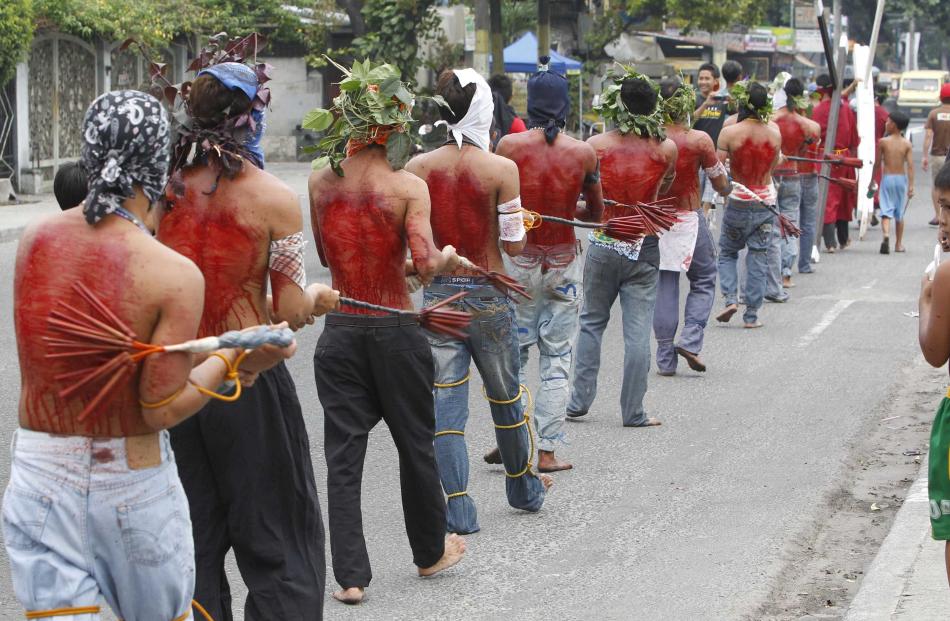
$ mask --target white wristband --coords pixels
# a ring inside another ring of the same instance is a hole
[[[717,161],[715,165],[708,168],[704,168],[708,178],[712,179],[727,174],[725,167],[721,161]]]
[[[520,196],[518,196],[511,200],[497,206],[497,210],[499,214],[504,214],[519,213],[522,208]]]

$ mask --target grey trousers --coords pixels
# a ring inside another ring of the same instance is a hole
[[[610,318],[611,308],[619,295],[622,315],[624,342],[624,357],[621,396],[621,413],[624,426],[641,426],[647,419],[643,404],[651,362],[650,337],[658,278],[658,266],[640,261],[632,261],[610,249],[591,244],[586,254],[584,274],[584,303],[580,318],[580,328],[575,351],[575,366],[568,412],[586,413],[595,399],[599,369],[602,338]]]

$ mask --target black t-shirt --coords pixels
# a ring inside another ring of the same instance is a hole
[[[717,145],[718,137],[725,120],[728,116],[729,112],[725,101],[722,101],[713,103],[706,107],[694,122],[693,127],[694,129],[706,132],[711,138],[714,145]],[[699,95],[697,98],[697,108],[706,100]]]

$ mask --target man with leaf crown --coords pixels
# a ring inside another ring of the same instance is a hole
[[[698,173],[702,171],[706,180],[721,196],[729,192],[728,174],[717,157],[714,142],[705,131],[690,128],[691,114],[695,100],[694,89],[677,77],[661,82],[661,108],[667,135],[677,146],[676,176],[672,185],[660,198],[670,200],[680,215],[680,221],[659,239],[660,268],[653,328],[657,343],[656,361],[659,375],[672,375],[676,373],[678,357],[683,357],[693,371],[705,372],[706,366],[699,357],[703,344],[704,331],[714,304],[717,273],[715,244],[702,208],[702,190]],[[674,341],[679,324],[679,297],[680,275],[683,271],[688,277],[689,287],[684,314],[684,325],[678,340]]]
[[[587,415],[596,395],[602,339],[615,299],[620,298],[624,335],[624,359],[621,398],[621,416],[624,427],[644,427],[660,425],[660,421],[646,414],[643,405],[650,365],[650,333],[656,296],[660,254],[657,236],[647,236],[633,242],[614,239],[602,229],[590,233],[584,273],[584,301],[576,350],[576,363],[567,415],[574,418]],[[655,202],[659,194],[668,192],[675,177],[677,145],[666,137],[659,102],[659,88],[652,80],[628,67],[619,64],[607,78],[598,110],[616,128],[591,138],[587,142],[596,150],[601,166],[601,181],[607,218],[622,216],[626,205]]]
[[[426,577],[456,564],[465,553],[465,540],[457,535],[446,536],[446,511],[434,451],[435,420],[432,390],[434,374],[432,354],[422,329],[414,319],[346,306],[347,311],[330,313],[314,354],[315,379],[324,413],[330,539],[334,574],[342,589],[332,595],[345,604],[360,604],[373,575],[364,539],[360,499],[362,474],[369,432],[383,419],[397,448],[405,525],[418,574]],[[459,260],[453,247],[436,248],[431,230],[429,193],[423,180],[404,170],[412,145],[408,133],[413,95],[401,81],[398,68],[362,61],[349,69],[336,65],[345,75],[331,109],[311,111],[304,120],[304,128],[327,132],[313,151],[320,153],[309,181],[311,221],[321,262],[330,269],[334,287],[351,299],[408,311],[413,309],[405,276],[411,271],[426,284],[438,273],[454,269]]]

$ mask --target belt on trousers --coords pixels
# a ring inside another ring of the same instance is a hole
[[[505,298],[506,296],[493,286],[488,284],[486,279],[482,277],[437,277],[432,284],[425,288],[425,292],[443,295],[453,295],[462,291],[467,293],[467,298],[480,299]]]
[[[413,311],[406,311],[406,314],[380,316],[368,315],[360,315],[348,313],[331,312],[326,315],[326,325],[357,327],[376,328],[381,327],[418,326],[418,317],[410,313]]]

